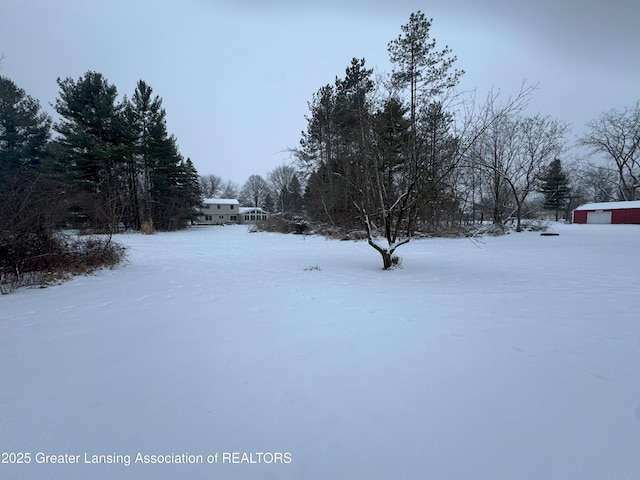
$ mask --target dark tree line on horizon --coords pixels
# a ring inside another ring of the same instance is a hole
[[[247,207],[259,207],[271,213],[276,213],[288,218],[302,217],[304,207],[302,187],[299,173],[293,165],[281,165],[268,172],[266,180],[259,175],[250,175],[241,188],[232,181],[223,181],[222,177],[212,174],[200,176],[200,186],[204,198],[227,198],[238,199],[241,205]]]

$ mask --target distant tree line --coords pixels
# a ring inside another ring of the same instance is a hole
[[[287,218],[303,216],[303,196],[300,175],[295,167],[290,165],[281,165],[268,172],[266,181],[262,176],[254,174],[249,177],[241,188],[232,181],[225,181],[220,177],[214,174],[200,175],[200,188],[205,198],[229,198],[238,199],[242,206],[263,208],[269,212],[280,214]]]

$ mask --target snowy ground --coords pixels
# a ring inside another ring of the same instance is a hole
[[[403,258],[403,269],[384,272],[379,255],[364,243],[332,241],[321,238],[247,232],[245,227],[211,227],[151,236],[125,235],[117,239],[129,247],[129,264],[45,289],[25,289],[0,298],[0,475],[1,479],[258,479],[637,480],[640,476],[640,226],[556,225],[557,238],[529,232],[482,240],[434,239],[415,241],[397,251]],[[202,455],[203,464],[134,463],[137,455]],[[63,455],[52,460],[78,459],[79,464],[55,464],[42,455]],[[234,452],[241,463],[223,462],[223,454]],[[83,463],[97,455],[116,464]]]

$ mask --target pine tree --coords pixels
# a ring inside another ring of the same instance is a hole
[[[182,165],[184,172],[183,181],[180,190],[183,201],[182,210],[183,208],[182,218],[186,221],[191,221],[196,220],[199,216],[197,209],[202,203],[203,195],[199,180],[200,177],[193,163],[190,158],[188,158]]]
[[[117,89],[106,80],[100,73],[88,72],[76,81],[70,78],[57,80],[61,91],[54,107],[63,119],[53,127],[61,135],[58,139],[59,149],[74,184],[86,194],[80,215],[94,227],[112,232],[118,228],[122,219],[126,198],[121,197],[123,184],[126,185],[126,136],[121,114],[121,107],[116,103]]]
[[[272,193],[268,193],[265,197],[263,205],[264,210],[268,212],[274,212],[275,210],[275,203],[271,194]]]
[[[554,159],[549,165],[541,180],[541,186],[540,190],[544,197],[544,201],[543,208],[555,211],[555,220],[559,220],[559,212],[565,208],[570,198],[570,191],[568,179],[562,168],[560,159]]]
[[[64,196],[64,186],[52,180],[45,167],[49,164],[49,143],[51,123],[50,117],[41,110],[39,102],[27,94],[11,80],[0,76],[0,275],[2,279],[0,290],[3,294],[13,282],[20,284],[23,273],[46,267],[50,255],[56,244],[55,230],[66,218],[66,204]]]
[[[297,174],[294,174],[292,178],[288,188],[290,199],[290,214],[294,216],[299,215],[302,211],[302,195],[300,182]]]
[[[391,62],[396,66],[391,78],[394,85],[399,88],[409,88],[409,95],[411,134],[410,140],[411,154],[414,162],[417,155],[417,142],[418,114],[421,96],[429,103],[445,92],[456,86],[464,72],[452,69],[457,57],[451,55],[452,51],[446,46],[440,51],[436,50],[436,40],[431,38],[430,31],[432,24],[432,19],[427,19],[423,12],[419,11],[410,15],[409,23],[400,27],[403,33],[388,44],[388,50]]]
[[[131,215],[134,228],[139,228],[142,222],[151,220],[158,229],[166,223],[160,217],[158,199],[152,196],[158,193],[166,179],[162,179],[164,171],[167,175],[170,171],[167,162],[179,163],[181,159],[175,145],[175,141],[170,139],[166,126],[166,113],[162,106],[162,99],[158,96],[153,96],[153,89],[140,79],[131,100],[124,99],[125,113],[132,136],[132,154],[129,160],[129,189],[131,193],[132,204]],[[154,182],[160,182],[157,187]]]
[[[54,203],[43,199],[42,180],[38,181],[42,162],[47,155],[46,151],[50,133],[51,121],[48,115],[41,111],[39,103],[29,96],[10,79],[0,76],[0,244],[16,242],[16,236],[26,235],[35,230],[41,230],[45,219],[41,214],[44,208]]]
[[[22,169],[37,166],[46,154],[46,148],[50,134],[51,120],[47,114],[41,111],[39,103],[19,88],[10,79],[0,76],[0,176],[16,174]]]

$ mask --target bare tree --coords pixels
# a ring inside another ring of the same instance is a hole
[[[212,174],[198,176],[199,180],[200,186],[202,193],[205,198],[217,198],[222,193],[223,187],[223,182],[222,178],[216,175]]]
[[[516,231],[521,231],[521,222],[523,214],[523,207],[528,196],[536,191],[537,184],[547,165],[563,151],[564,145],[564,138],[568,130],[567,125],[557,120],[537,115],[537,116],[521,119],[518,124],[520,146],[512,175],[506,179],[511,189],[516,205]]]
[[[506,180],[513,174],[517,148],[516,123],[507,116],[502,116],[495,121],[479,135],[469,151],[469,156],[473,170],[478,172],[482,182],[484,199],[482,207],[490,212],[491,218],[494,224],[502,225],[514,210],[512,192]]]
[[[280,213],[286,214],[290,208],[291,187],[295,177],[297,176],[297,170],[292,166],[284,165],[280,165],[268,173],[267,177],[269,185],[275,197],[276,207]]]
[[[220,198],[230,199],[234,199],[238,198],[239,194],[239,188],[238,184],[228,179],[221,187]]]
[[[246,206],[257,207],[262,207],[267,196],[270,192],[267,182],[259,175],[251,175],[243,186],[240,192],[240,203]]]
[[[411,241],[413,219],[411,218],[414,211],[424,208],[425,195],[424,186],[449,175],[462,164],[486,132],[500,125],[523,109],[534,87],[527,87],[523,85],[517,96],[508,98],[504,105],[497,102],[498,95],[490,94],[484,107],[477,113],[470,107],[465,116],[461,118],[456,131],[451,125],[451,131],[456,133],[454,142],[449,145],[448,159],[437,173],[428,168],[420,160],[422,155],[408,155],[409,160],[392,167],[392,174],[388,175],[389,164],[385,161],[379,138],[372,135],[368,141],[369,155],[365,156],[362,164],[365,171],[362,178],[366,181],[360,189],[360,194],[363,199],[357,206],[365,222],[369,244],[380,253],[383,259],[384,269],[392,268],[397,261],[394,256],[395,249]],[[507,181],[502,188],[509,188]],[[449,126],[446,120],[441,126]],[[382,240],[376,233],[381,232]]]
[[[640,188],[640,100],[633,107],[618,111],[614,109],[603,114],[597,119],[588,124],[589,132],[579,140],[580,144],[589,148],[594,153],[604,154],[606,158],[614,163],[618,178],[618,186],[619,194],[622,200],[635,200],[639,197],[638,192]]]
[[[489,118],[494,118],[490,123],[481,122],[482,130],[469,150],[469,157],[472,169],[477,169],[483,177],[482,183],[487,190],[490,201],[491,214],[495,224],[502,224],[513,214],[516,218],[516,230],[521,232],[521,221],[524,214],[524,205],[530,194],[536,191],[539,179],[546,166],[561,153],[564,147],[564,138],[569,128],[560,121],[538,115],[531,117],[521,116],[527,102],[508,103],[507,108],[496,105],[497,96],[489,96],[485,108],[486,112],[493,112]],[[520,99],[525,101],[532,89],[521,91]]]

